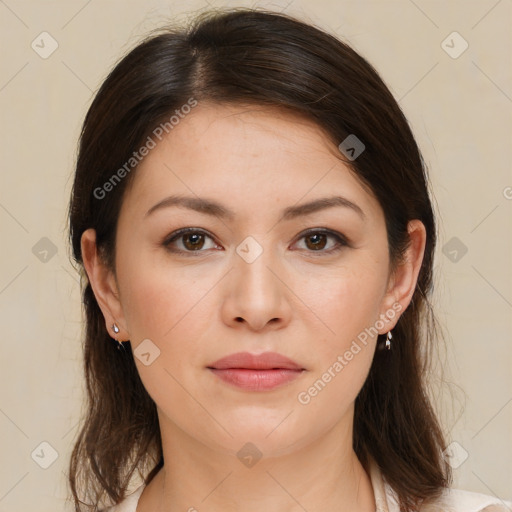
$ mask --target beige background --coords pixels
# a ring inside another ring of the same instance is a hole
[[[447,348],[442,360],[450,365],[444,378],[453,384],[453,392],[437,395],[449,440],[460,443],[453,460],[456,487],[512,499],[512,221],[511,127],[512,107],[511,32],[512,8],[510,0],[452,1],[413,0],[383,1],[288,0],[281,2],[260,2],[256,5],[297,15],[345,38],[375,66],[395,94],[410,121],[431,171],[432,186],[441,217],[436,269],[437,288],[435,300],[440,319],[447,332]],[[81,317],[78,279],[68,260],[65,217],[80,126],[93,94],[116,60],[147,32],[168,20],[185,20],[185,13],[209,7],[204,1],[72,1],[0,0],[0,30],[2,46],[0,86],[1,124],[0,218],[1,240],[0,293],[0,378],[0,512],[63,511],[67,490],[64,474],[78,421],[82,397],[80,350]],[[46,31],[59,43],[56,51],[45,60],[30,47],[33,40],[42,47],[40,33]],[[444,51],[459,52],[464,41],[453,36],[441,44],[455,30],[470,46],[456,59]],[[39,443],[47,441],[59,456],[46,470],[39,466],[52,462],[52,448]],[[212,6],[252,4],[209,0]]]

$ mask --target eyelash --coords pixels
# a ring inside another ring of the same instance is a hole
[[[183,228],[172,233],[161,242],[165,248],[171,252],[179,253],[187,256],[196,257],[207,251],[202,249],[195,251],[176,249],[171,247],[172,243],[186,235],[193,234],[200,234],[212,239],[216,244],[214,237],[204,230],[197,228]],[[345,236],[340,233],[326,229],[314,228],[301,233],[297,241],[312,235],[326,235],[336,240],[337,245],[335,247],[328,250],[320,250],[316,251],[312,250],[305,250],[313,255],[330,255],[339,251],[345,247],[349,247],[350,245]]]

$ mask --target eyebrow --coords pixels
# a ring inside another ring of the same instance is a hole
[[[145,217],[147,217],[158,210],[175,206],[192,210],[201,213],[222,219],[233,220],[236,214],[233,211],[212,200],[196,197],[174,195],[165,198],[153,206],[146,212]],[[284,209],[279,221],[287,220],[291,220],[298,217],[309,215],[328,208],[339,207],[349,208],[355,212],[364,220],[366,217],[362,209],[356,204],[346,198],[339,196],[332,197],[321,198],[299,205],[290,206]]]

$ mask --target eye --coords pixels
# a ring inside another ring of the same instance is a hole
[[[205,252],[209,249],[218,249],[219,245],[215,242],[213,237],[203,230],[195,228],[184,228],[174,232],[165,239],[162,243],[170,252],[188,254]],[[296,244],[300,241],[304,241],[303,247],[298,249],[303,249],[309,252],[317,252],[321,254],[330,254],[339,251],[345,246],[349,246],[347,239],[340,233],[324,229],[314,229],[301,234]]]
[[[218,247],[211,236],[202,230],[189,228],[184,228],[173,233],[163,241],[163,245],[172,252],[186,252],[190,253],[195,252],[203,252],[208,249],[214,249]]]
[[[318,230],[311,230],[301,235],[299,241],[304,240],[304,245],[307,251],[309,252],[332,253],[340,250],[345,246],[349,245],[346,239],[342,234],[328,230],[322,229],[323,230],[316,229]]]

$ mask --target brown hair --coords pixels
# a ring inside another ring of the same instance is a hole
[[[336,146],[352,133],[365,144],[365,151],[347,165],[379,202],[385,214],[391,264],[397,264],[408,244],[407,221],[419,218],[428,232],[424,257],[413,298],[393,332],[393,351],[376,351],[368,377],[355,403],[353,448],[367,470],[370,457],[374,459],[397,494],[403,511],[414,511],[422,501],[436,498],[451,482],[450,468],[441,455],[446,443],[427,394],[426,378],[437,326],[428,298],[432,288],[432,271],[436,229],[423,159],[403,112],[374,68],[349,46],[332,35],[286,15],[251,9],[239,9],[210,13],[197,17],[188,29],[168,29],[141,42],[115,66],[95,96],[83,125],[69,210],[70,236],[74,259],[83,273],[80,237],[86,228],[95,228],[99,250],[114,273],[116,225],[124,192],[134,174],[135,167],[102,198],[96,192],[124,165],[158,125],[190,100],[264,105],[289,109],[317,123]],[[88,402],[85,419],[71,456],[69,480],[76,511],[96,509],[105,493],[113,504],[123,500],[131,477],[138,471],[148,483],[164,463],[156,406],[140,381],[129,342],[120,352],[106,330],[103,316],[88,281],[82,289],[86,320],[84,351]]]

